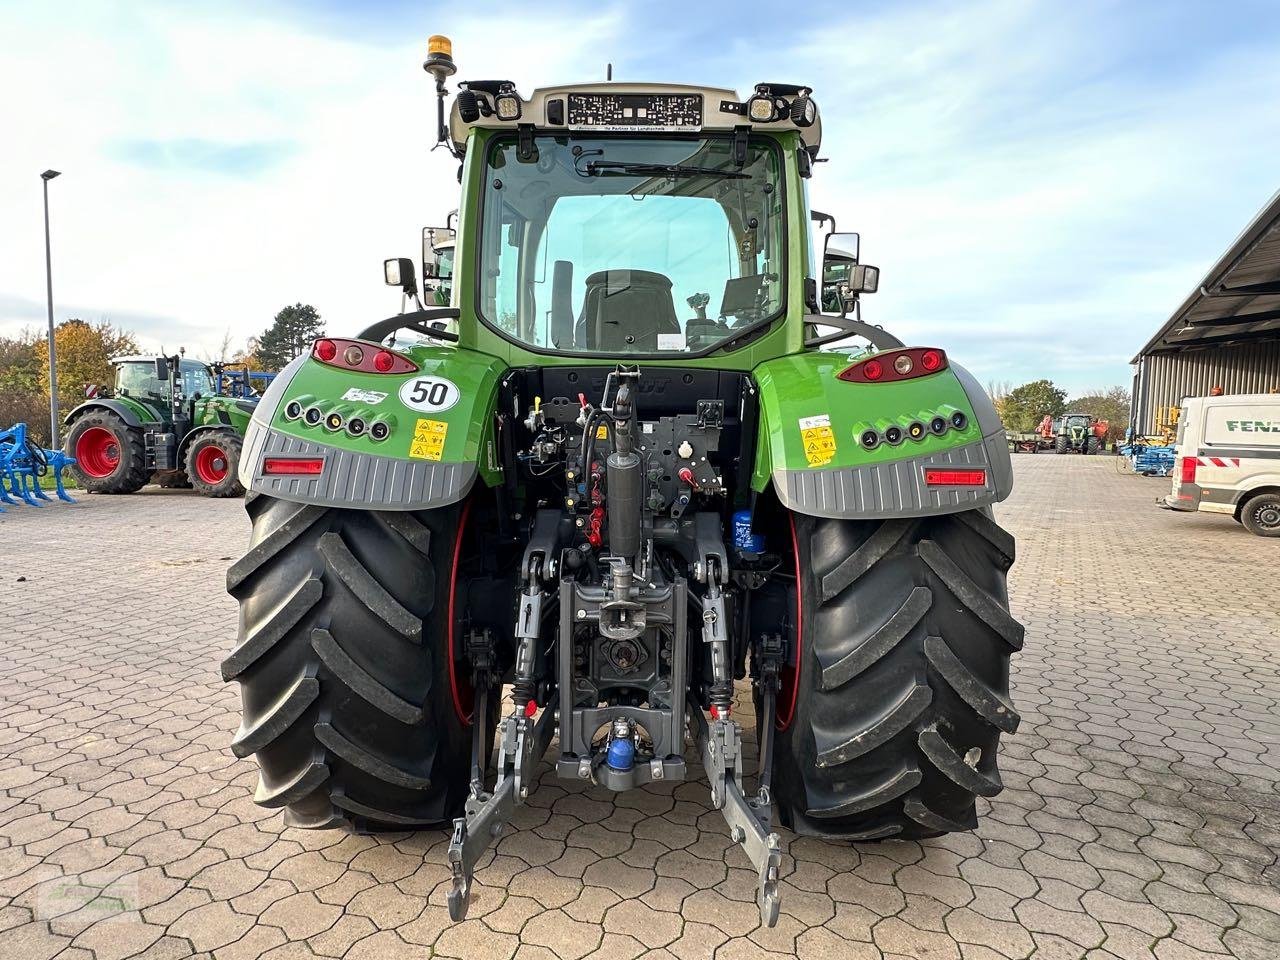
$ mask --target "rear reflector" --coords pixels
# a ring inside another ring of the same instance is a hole
[[[1180,465],[1180,479],[1182,483],[1190,484],[1195,483],[1197,474],[1198,460],[1196,457],[1182,457]]]
[[[984,486],[986,482],[986,475],[985,470],[956,470],[928,469],[925,473],[926,484],[932,486],[948,485],[953,486]]]
[[[263,473],[267,475],[318,475],[322,473],[324,464],[323,458],[265,458],[263,465]]]

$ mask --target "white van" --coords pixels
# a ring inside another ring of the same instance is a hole
[[[1280,537],[1280,394],[1253,394],[1187,398],[1182,402],[1178,423],[1172,494],[1161,501],[1163,506],[1182,511],[1200,511],[1230,515],[1258,536]]]

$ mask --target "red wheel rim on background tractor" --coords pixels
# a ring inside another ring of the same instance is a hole
[[[85,474],[98,479],[109,477],[120,465],[120,444],[114,433],[102,427],[89,427],[78,437],[75,447],[75,456],[79,467]]]
[[[216,445],[212,444],[200,449],[196,454],[194,466],[199,479],[206,484],[215,485],[219,483],[226,477],[228,470],[228,454]]]

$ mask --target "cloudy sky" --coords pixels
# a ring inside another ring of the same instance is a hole
[[[104,317],[135,330],[145,346],[209,354],[229,331],[236,344],[264,328],[281,305],[315,303],[332,332],[349,331],[398,307],[398,298],[379,282],[383,257],[417,254],[420,230],[456,206],[455,163],[430,148],[431,87],[421,65],[429,33],[451,35],[462,78],[510,77],[523,89],[602,76],[609,60],[617,79],[679,81],[748,89],[762,79],[811,84],[824,111],[826,159],[812,184],[812,203],[863,234],[863,258],[883,267],[881,291],[866,304],[866,315],[911,341],[942,344],[984,380],[1019,382],[1047,375],[1075,391],[1129,381],[1127,362],[1280,184],[1280,23],[1275,2],[1141,2],[809,3],[800,17],[754,0],[721,9],[685,3],[568,3],[485,5],[483,16],[458,13],[464,5],[397,2],[29,3],[0,0],[0,335],[44,323],[44,275],[39,172],[53,166],[65,174],[52,184],[56,316]]]

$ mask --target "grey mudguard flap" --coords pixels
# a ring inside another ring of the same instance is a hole
[[[462,499],[470,489],[477,475],[475,463],[451,463],[422,460],[406,460],[348,451],[282,434],[254,420],[246,431],[240,471],[241,480],[249,490],[282,499],[311,504],[358,509],[393,510],[415,510],[439,507]],[[321,475],[315,476],[264,475],[263,462],[268,456],[321,457],[325,460]]]
[[[882,463],[828,469],[776,470],[772,481],[780,500],[789,510],[820,517],[861,519],[925,516],[958,512],[1005,500],[1012,488],[1012,469],[1003,428],[978,441],[926,456]],[[985,469],[987,482],[982,486],[927,486],[925,476],[927,468],[965,469]]]

